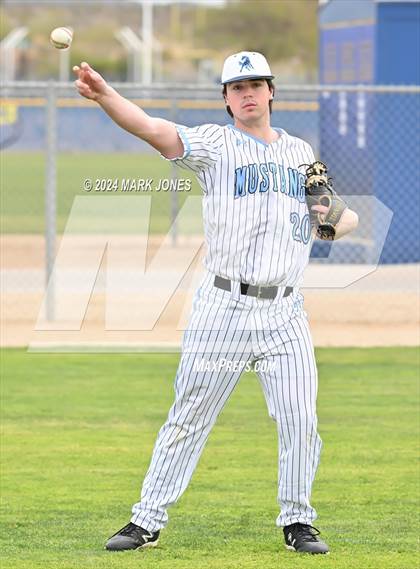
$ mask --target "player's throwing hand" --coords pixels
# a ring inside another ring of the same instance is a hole
[[[105,95],[108,89],[108,85],[101,75],[90,67],[88,63],[83,62],[78,66],[74,66],[73,71],[78,77],[75,83],[75,85],[81,95],[89,99],[97,101],[99,100],[101,96]]]

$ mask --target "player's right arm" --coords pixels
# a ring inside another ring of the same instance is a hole
[[[73,70],[77,77],[75,85],[81,95],[98,103],[103,109],[119,126],[150,144],[167,158],[174,158],[182,156],[184,152],[184,147],[174,124],[164,119],[151,117],[139,107],[123,97],[105,82],[102,76],[90,67],[87,62],[82,62],[80,66],[75,66]]]

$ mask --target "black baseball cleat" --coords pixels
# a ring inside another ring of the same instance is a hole
[[[158,543],[160,531],[150,532],[130,522],[116,533],[109,538],[104,548],[111,551],[118,551],[142,549],[150,547],[155,547]]]
[[[298,523],[294,523],[283,528],[284,535],[287,549],[301,553],[320,554],[329,554],[329,549],[327,544],[317,537],[321,533],[317,529],[310,525]]]

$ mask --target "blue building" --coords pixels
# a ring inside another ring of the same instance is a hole
[[[420,84],[420,2],[407,0],[330,0],[320,8],[320,81],[326,88],[320,100],[320,155],[325,162],[334,166],[341,180],[345,181],[345,188],[338,188],[341,193],[351,195],[374,195],[393,211],[393,219],[381,257],[382,263],[420,262],[420,184],[419,179],[420,149],[419,138],[420,116],[419,93],[381,90],[353,89],[356,85],[395,86],[411,86]],[[371,220],[374,236],[381,223],[381,216],[373,210]],[[345,85],[340,91],[328,90],[328,85]]]

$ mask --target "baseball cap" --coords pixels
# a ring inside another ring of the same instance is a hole
[[[271,72],[270,68],[266,59],[262,53],[243,51],[227,57],[224,63],[221,80],[222,84],[248,79],[258,78],[273,79],[274,77]]]

